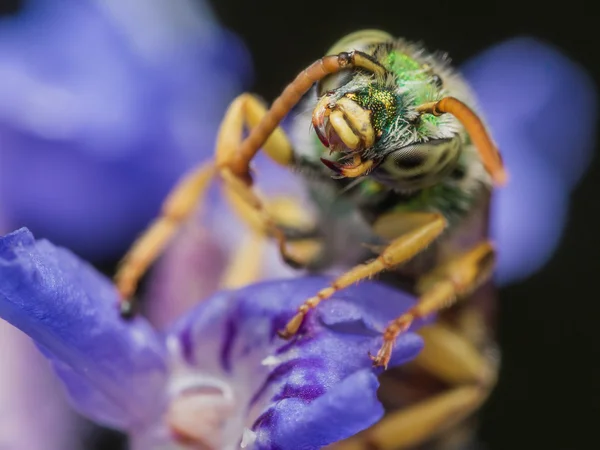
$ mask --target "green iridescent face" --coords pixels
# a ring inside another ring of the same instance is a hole
[[[399,103],[395,94],[387,89],[381,89],[375,86],[370,86],[365,89],[352,93],[346,94],[347,97],[354,101],[364,109],[370,111],[371,119],[371,123],[377,136],[379,139],[395,120],[399,112]]]

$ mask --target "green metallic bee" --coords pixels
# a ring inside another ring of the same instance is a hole
[[[476,104],[467,85],[442,56],[430,54],[417,45],[373,29],[350,34],[334,45],[329,54],[302,71],[267,110],[255,96],[244,93],[233,102],[223,120],[214,160],[186,176],[166,201],[162,215],[126,256],[115,281],[123,299],[123,314],[131,313],[131,298],[139,279],[183,221],[189,217],[212,176],[219,175],[225,193],[238,214],[251,225],[277,240],[284,261],[316,272],[342,263],[348,270],[308,300],[280,333],[286,340],[297,333],[307,312],[349,285],[382,274],[391,282],[419,296],[413,308],[391,322],[383,333],[383,345],[372,358],[375,366],[387,366],[397,336],[407,330],[415,320],[438,314],[434,324],[418,330],[425,340],[425,348],[411,367],[419,380],[436,379],[445,383],[446,389],[430,389],[414,398],[412,404],[392,414],[371,429],[340,446],[344,448],[408,448],[442,432],[467,417],[485,400],[496,380],[497,363],[489,354],[494,347],[489,324],[490,296],[481,296],[480,286],[489,279],[496,258],[487,236],[488,202],[493,185],[506,182],[501,158],[476,111]],[[272,160],[303,175],[318,212],[313,223],[297,225],[292,218],[303,214],[299,204],[294,213],[267,207],[253,189],[250,162],[261,147]],[[292,144],[278,124],[297,104],[301,112],[293,117]],[[416,386],[413,376],[398,377],[400,390]],[[245,126],[250,132],[246,139],[241,138]]]

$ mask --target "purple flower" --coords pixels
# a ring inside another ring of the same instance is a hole
[[[263,283],[235,291],[223,291],[202,303],[160,336],[142,317],[126,323],[118,316],[116,291],[109,281],[67,250],[55,247],[47,240],[35,241],[29,230],[21,229],[0,239],[0,316],[32,337],[66,386],[72,403],[80,412],[100,423],[128,431],[135,449],[175,448],[175,442],[200,442],[220,448],[236,448],[242,442],[252,449],[316,449],[352,435],[376,422],[384,412],[376,396],[378,372],[372,368],[367,352],[376,350],[381,342],[380,332],[390,318],[400,314],[413,304],[412,298],[382,285],[367,283],[345,291],[323,305],[306,321],[302,336],[291,342],[281,340],[276,333],[292,315],[297,305],[327,281],[322,277]],[[400,338],[393,354],[393,365],[401,364],[414,357],[422,347],[422,340],[411,331]]]
[[[514,282],[529,276],[541,268],[549,259],[559,243],[566,221],[569,204],[569,194],[588,166],[596,140],[597,94],[592,80],[584,70],[553,47],[533,38],[517,38],[493,47],[464,66],[464,74],[474,89],[493,134],[502,152],[510,177],[508,185],[496,192],[492,213],[492,233],[499,247],[498,280],[502,283]]]
[[[250,69],[248,53],[237,37],[217,26],[207,5],[193,0],[173,0],[166,3],[154,0],[66,0],[58,2],[29,0],[20,14],[0,22],[0,158],[0,212],[7,230],[26,225],[38,234],[65,245],[80,254],[97,261],[115,259],[122,255],[132,240],[158,212],[162,200],[181,174],[212,152],[218,125],[228,103],[241,91]]]

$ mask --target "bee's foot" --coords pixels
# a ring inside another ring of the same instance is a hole
[[[287,324],[284,329],[277,332],[278,335],[283,339],[288,340],[298,333],[300,327],[304,319],[306,313],[302,312],[298,312]]]
[[[391,356],[393,344],[394,340],[390,341],[384,341],[382,346],[375,357],[369,351],[369,356],[373,363],[373,367],[382,367],[385,369],[387,369]]]

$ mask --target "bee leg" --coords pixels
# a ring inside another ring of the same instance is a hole
[[[421,295],[416,305],[390,323],[384,332],[384,343],[376,356],[372,358],[375,366],[387,367],[397,337],[408,329],[415,320],[426,317],[448,307],[459,299],[470,293],[482,283],[488,279],[492,272],[495,260],[495,253],[491,243],[485,242],[478,245],[471,250],[443,264],[428,274],[420,278],[417,285],[417,290]]]
[[[314,222],[299,202],[293,198],[284,196],[267,199],[257,208],[229,189],[225,189],[224,193],[227,200],[238,217],[244,221],[249,228],[261,234],[273,236],[273,230],[276,230],[275,238],[279,237],[279,248],[282,258],[286,263],[295,268],[307,268],[312,266],[314,261],[318,259],[322,245],[320,234]]]
[[[243,142],[242,135],[244,128],[253,129],[259,125],[263,118],[267,115],[268,111],[261,101],[255,96],[247,92],[237,97],[231,104],[225,115],[217,138],[216,151],[216,162],[220,169],[231,168],[237,160],[240,147]],[[285,166],[292,164],[294,155],[292,146],[282,128],[277,126],[262,146],[263,152],[276,163]],[[242,180],[235,170],[230,170],[231,173],[236,173],[236,177]],[[244,180],[247,188],[250,180]]]
[[[257,98],[249,94],[241,94],[229,107],[222,122],[218,136],[214,162],[205,163],[186,176],[178,183],[164,203],[161,214],[133,245],[121,262],[115,278],[116,286],[121,298],[121,311],[124,316],[132,316],[134,308],[132,296],[140,279],[155,259],[159,256],[178,229],[193,213],[200,198],[207,188],[213,176],[218,173],[225,183],[225,190],[230,196],[236,196],[257,212],[264,227],[277,237],[283,254],[287,256],[290,261],[294,260],[293,255],[287,255],[284,234],[277,228],[276,223],[265,211],[260,200],[250,187],[248,181],[235,175],[229,168],[235,159],[242,140],[242,135],[245,125],[251,128],[255,127],[266,114],[267,110]],[[282,129],[277,127],[266,141],[263,148],[266,154],[277,163],[284,165],[290,164],[293,159],[292,148]]]
[[[266,241],[265,236],[250,229],[243,238],[241,243],[232,256],[221,278],[219,285],[221,289],[236,289],[250,284],[260,279],[261,271],[261,266],[260,262],[263,260]]]
[[[393,240],[381,253],[377,258],[372,261],[356,266],[338,278],[328,287],[320,291],[314,296],[307,300],[299,307],[296,315],[288,322],[286,326],[279,334],[283,339],[289,339],[298,331],[307,312],[316,307],[320,302],[329,298],[336,292],[362,280],[370,278],[381,272],[395,267],[405,262],[420,252],[435,240],[443,231],[446,227],[446,221],[443,216],[433,213],[418,213],[421,225]]]
[[[353,437],[334,446],[334,450],[402,450],[412,448],[453,429],[479,408],[486,399],[496,383],[498,363],[495,359],[487,356],[456,330],[444,324],[439,323],[418,330],[425,342],[424,348],[411,365],[425,370],[450,386],[448,390],[399,410],[389,413],[377,424]],[[385,399],[385,384],[382,384],[382,394]]]
[[[150,265],[163,250],[166,245],[182,224],[193,212],[197,203],[198,199],[207,188],[213,176],[216,172],[213,164],[207,162],[191,172],[180,181],[167,198],[163,204],[162,213],[136,241],[121,261],[115,277],[115,283],[121,299],[121,311],[124,316],[132,316],[134,307],[132,296],[140,279]]]
[[[264,253],[266,242],[266,232],[255,212],[244,203],[234,203],[237,213],[246,221],[250,228],[225,271],[220,284],[222,288],[229,289],[241,287],[260,279],[261,265],[256,261],[261,261]],[[288,249],[294,256],[294,261],[301,264],[305,267],[310,267],[319,261],[322,249],[322,241],[318,239],[313,230],[308,224],[301,228],[296,224],[306,222],[304,213],[291,198],[281,197],[265,202],[265,206],[269,211],[273,211],[273,216],[285,232],[289,230],[291,235]],[[294,224],[294,228],[285,228],[288,223]],[[239,202],[239,199],[231,199],[235,202]]]
[[[274,237],[277,241],[282,258],[289,264],[295,267],[302,267],[310,265],[310,258],[305,254],[309,246],[316,251],[315,240],[299,251],[300,245],[287,246],[287,235],[303,237],[312,237],[316,234],[314,222],[307,220],[307,213],[295,200],[288,198],[279,198],[272,202],[265,203],[249,180],[231,169],[236,162],[242,139],[243,122],[251,129],[259,125],[268,111],[259,99],[249,94],[242,94],[232,104],[226,115],[217,143],[216,163],[224,185],[224,195],[238,216],[254,229]],[[262,146],[263,150],[270,159],[283,166],[290,166],[294,164],[294,156],[292,146],[281,128],[277,127]]]

